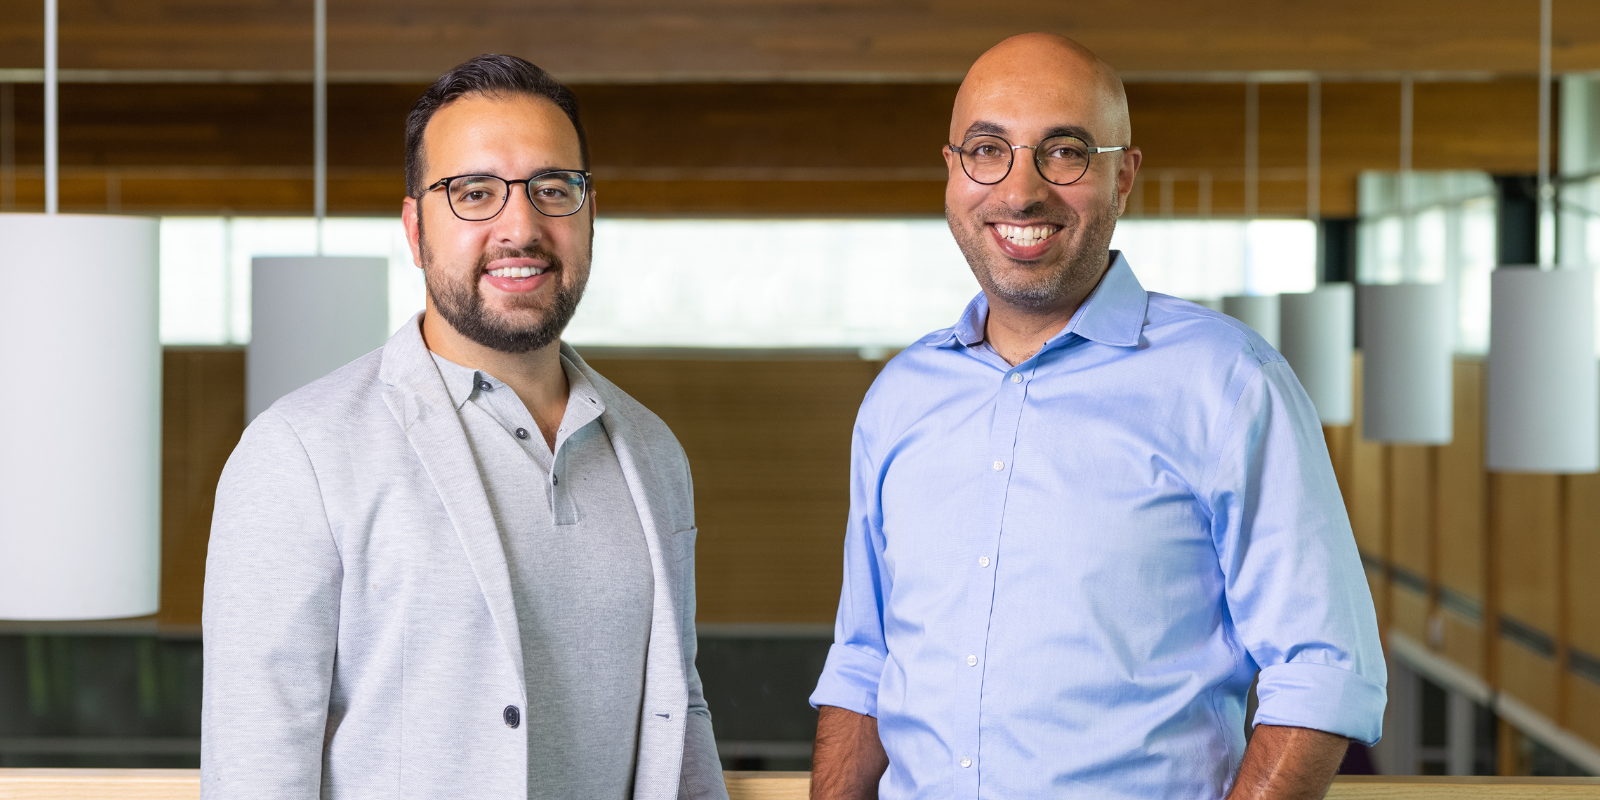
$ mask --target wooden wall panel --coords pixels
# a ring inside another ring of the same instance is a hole
[[[664,419],[683,444],[694,474],[699,534],[696,565],[699,620],[720,623],[829,623],[835,618],[842,575],[842,546],[847,515],[850,438],[856,412],[880,365],[867,361],[703,361],[595,359],[594,367]]]
[[[1498,689],[1525,703],[1552,721],[1561,719],[1560,694],[1561,677],[1555,661],[1535,653],[1514,642],[1502,638],[1498,644],[1500,676]]]
[[[1408,584],[1395,579],[1391,584],[1390,601],[1391,599],[1389,622],[1391,629],[1403,633],[1418,643],[1429,642],[1428,625],[1430,606],[1427,594]]]
[[[1567,504],[1566,531],[1568,545],[1564,564],[1568,628],[1566,632],[1570,644],[1592,657],[1600,658],[1600,474],[1568,476],[1565,495]]]
[[[1389,490],[1392,494],[1387,522],[1390,533],[1390,559],[1395,566],[1425,581],[1430,578],[1431,545],[1430,540],[1433,525],[1435,498],[1433,487],[1434,447],[1427,446],[1395,444],[1389,446],[1390,472]]]
[[[1484,436],[1484,361],[1460,359],[1454,362],[1453,441],[1439,448],[1439,513],[1438,580],[1441,585],[1461,595],[1481,603],[1486,595],[1484,568],[1484,526],[1486,491]]]
[[[954,83],[660,83],[575,86],[590,139],[602,214],[942,214],[945,170],[939,151],[947,135]],[[309,213],[311,201],[310,90],[303,84],[65,84],[62,89],[63,207],[78,211],[117,210],[144,213]],[[1135,143],[1144,150],[1144,164],[1128,214],[1200,214],[1202,173],[1210,178],[1210,214],[1244,213],[1244,83],[1134,83],[1128,87]],[[1416,87],[1415,162],[1418,168],[1532,173],[1536,166],[1536,83],[1525,78],[1463,83],[1420,83]],[[420,84],[335,84],[329,88],[329,209],[340,214],[395,214],[402,196],[403,119],[424,87]],[[1354,216],[1358,172],[1398,167],[1398,84],[1378,82],[1323,84],[1322,212],[1329,216]],[[1260,85],[1260,213],[1272,215],[1305,214],[1306,88],[1302,83]],[[19,165],[18,208],[42,205],[42,90],[27,84],[16,86],[16,160]],[[1172,205],[1163,209],[1160,186],[1164,174],[1172,181]]]
[[[637,80],[676,75],[773,75],[791,80],[813,74],[843,73],[864,77],[960,75],[985,48],[1019,30],[1054,30],[1075,36],[1122,70],[1488,70],[1531,71],[1538,60],[1538,7],[1478,0],[1352,1],[1336,3],[1154,0],[1137,3],[1065,4],[1048,0],[1022,0],[991,20],[967,5],[888,0],[840,3],[729,3],[710,0],[617,0],[605,3],[529,3],[512,0],[482,0],[468,7],[425,0],[347,0],[328,9],[329,66],[335,70],[440,71],[481,52],[522,54],[561,74]],[[310,70],[312,4],[303,0],[211,0],[199,7],[184,0],[66,0],[60,13],[62,66],[83,68]],[[1600,68],[1600,13],[1591,2],[1559,3],[1553,63],[1557,71]],[[37,66],[42,60],[40,4],[12,1],[0,6],[0,67]]]
[[[1325,442],[1328,449],[1331,463],[1345,504],[1349,507],[1353,489],[1351,482],[1351,462],[1354,432],[1353,426],[1348,425],[1336,426],[1324,425],[1323,429]]]
[[[243,433],[245,410],[245,356],[243,348],[166,348],[163,359],[161,607],[157,619],[162,628],[197,629],[200,620],[206,552],[217,480],[227,459]]]
[[[1480,619],[1472,618],[1457,613],[1448,606],[1439,611],[1442,622],[1443,641],[1440,649],[1446,657],[1456,664],[1481,677],[1486,676],[1484,630]]]
[[[1388,558],[1384,509],[1386,487],[1383,475],[1384,445],[1364,439],[1361,435],[1362,416],[1361,401],[1362,366],[1357,352],[1353,368],[1353,436],[1350,461],[1351,484],[1353,489],[1349,511],[1352,526],[1358,546],[1366,554],[1384,561]]]
[[[1500,612],[1551,636],[1558,631],[1558,499],[1560,478],[1556,476],[1501,473],[1496,475],[1492,488],[1495,493],[1495,541],[1494,564],[1499,590]]]
[[[1575,733],[1583,737],[1596,746],[1600,746],[1600,685],[1569,675],[1571,683],[1569,691],[1568,727]]]

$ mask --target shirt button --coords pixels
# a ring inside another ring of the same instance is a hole
[[[970,758],[963,756],[960,760],[960,765],[964,768],[969,768],[972,762]]]
[[[524,428],[516,428],[515,434],[519,439],[523,439],[525,440],[529,438],[529,432]]]
[[[966,663],[970,666],[975,666],[978,662],[978,658],[974,655],[969,655],[966,659]]]
[[[1020,383],[1022,380],[1020,373],[1013,373],[1010,378],[1012,383]]]
[[[503,719],[506,725],[513,729],[517,728],[520,723],[520,713],[518,708],[514,705],[507,705],[503,712]]]
[[[1004,467],[1004,462],[997,460],[993,462],[992,467],[994,471],[1001,471]]]
[[[978,560],[978,564],[982,567],[988,567],[991,563],[989,558],[986,556],[981,556]]]
[[[477,388],[484,391],[488,391],[492,388],[491,384],[487,381],[479,381]]]
[[[552,485],[559,485],[559,477],[552,475]]]

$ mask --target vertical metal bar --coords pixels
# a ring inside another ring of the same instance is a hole
[[[47,214],[57,214],[59,205],[59,164],[58,51],[58,0],[45,0],[45,53],[44,76],[45,124],[45,210]]]
[[[1315,222],[1320,216],[1320,162],[1322,115],[1320,78],[1313,77],[1308,84],[1307,195],[1307,218]]]
[[[1551,92],[1551,46],[1552,0],[1541,0],[1538,114],[1538,216],[1537,239],[1538,265],[1544,269],[1553,264],[1554,250],[1545,234],[1550,221],[1553,201],[1550,170],[1552,101]]]
[[[1414,80],[1409,74],[1402,79],[1400,98],[1400,134],[1398,192],[1397,203],[1402,225],[1402,242],[1401,265],[1403,281],[1415,281],[1418,267],[1415,224],[1412,215],[1412,164],[1414,125]]]
[[[15,202],[15,88],[13,83],[0,83],[0,210],[10,211],[13,207]]]
[[[1246,217],[1256,217],[1259,210],[1259,85],[1254,79],[1246,81],[1245,114],[1246,119],[1245,144],[1245,207],[1244,212]]]
[[[314,83],[314,212],[317,228],[317,254],[321,255],[323,250],[322,237],[323,220],[326,214],[327,166],[327,76],[326,51],[326,0],[315,0],[314,47],[315,52]]]

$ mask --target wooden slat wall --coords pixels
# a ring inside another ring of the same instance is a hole
[[[1074,35],[1123,70],[1532,70],[1538,62],[1538,5],[1507,5],[1489,0],[1348,0],[1338,3],[1273,3],[1221,0],[1200,4],[1178,0],[1089,4],[1026,0],[1009,5],[1003,22],[977,17],[970,5],[887,0],[843,3],[728,3],[711,0],[618,0],[601,4],[481,0],[468,7],[425,0],[366,1],[331,5],[328,20],[330,67],[335,70],[440,70],[480,52],[523,54],[560,73],[649,79],[672,74],[746,74],[794,77],[829,71],[875,76],[960,75],[983,50],[1014,31],[1051,30]],[[64,67],[160,69],[310,70],[312,39],[310,4],[301,0],[207,0],[201,13],[187,0],[143,0],[137,3],[67,0],[61,8],[61,52]],[[1600,69],[1600,10],[1591,2],[1558,3],[1553,64],[1557,71]],[[38,3],[0,3],[0,67],[35,67],[42,62],[41,12]]]
[[[1438,448],[1438,536],[1436,580],[1442,592],[1451,592],[1465,604],[1477,604],[1477,615],[1453,608],[1451,603],[1442,603],[1440,610],[1444,652],[1454,661],[1480,677],[1484,676],[1483,608],[1487,598],[1485,510],[1487,483],[1484,443],[1484,390],[1485,364],[1479,360],[1460,359],[1454,365],[1453,442]]]
[[[693,469],[699,534],[696,560],[698,620],[719,623],[830,623],[835,618],[842,575],[842,546],[847,515],[850,438],[857,410],[880,365],[870,361],[703,361],[595,359],[593,366],[661,417],[682,442]]]
[[[950,83],[852,84],[713,83],[576,86],[591,144],[601,214],[679,214],[942,215],[945,167],[940,156],[956,86]],[[311,91],[304,85],[67,84],[62,87],[62,208],[79,211],[216,214],[309,214],[311,206]],[[1130,200],[1130,215],[1161,213],[1160,176],[1173,177],[1172,214],[1201,213],[1200,173],[1211,176],[1211,214],[1244,213],[1244,84],[1138,83],[1128,86],[1134,138],[1144,151],[1143,184]],[[1524,78],[1467,83],[1419,83],[1415,92],[1415,166],[1420,169],[1474,169],[1502,173],[1532,173],[1537,167],[1537,83]],[[329,208],[339,214],[397,214],[403,192],[402,124],[421,84],[334,84],[329,91]],[[1399,91],[1397,83],[1334,83],[1323,85],[1322,212],[1328,216],[1354,216],[1359,171],[1395,169],[1399,159]],[[1265,83],[1260,91],[1260,212],[1295,216],[1306,212],[1306,85]],[[28,84],[16,86],[17,208],[42,208],[42,89]]]
[[[175,629],[194,629],[199,626],[206,551],[216,485],[225,462],[243,433],[245,410],[245,365],[243,348],[167,348],[163,360],[161,605],[158,623]]]

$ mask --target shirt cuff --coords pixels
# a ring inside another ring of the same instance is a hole
[[[816,689],[808,701],[813,707],[834,706],[869,716],[876,716],[878,690],[885,662],[883,658],[856,648],[835,643],[831,647]]]
[[[1257,683],[1258,707],[1252,723],[1315,729],[1344,736],[1373,746],[1381,737],[1383,712],[1387,701],[1385,686],[1347,669],[1312,663],[1291,662],[1267,667],[1261,671]]]

